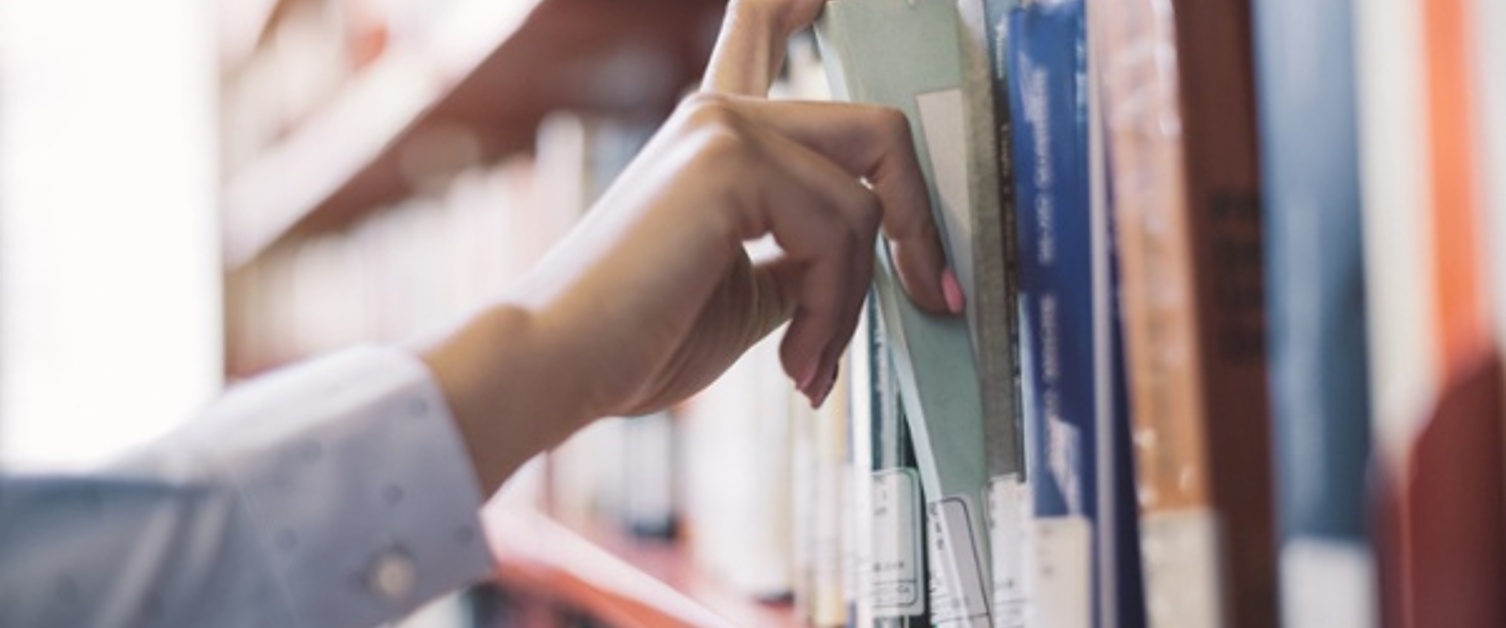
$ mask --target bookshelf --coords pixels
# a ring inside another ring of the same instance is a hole
[[[686,548],[678,541],[637,539],[602,525],[571,526],[529,507],[504,506],[488,508],[482,517],[498,560],[498,584],[544,595],[546,600],[577,608],[615,626],[764,626],[775,628],[800,626],[789,601],[759,602],[708,576],[690,560]]]
[[[517,475],[524,498],[484,513],[498,564],[496,586],[544,608],[538,626],[573,625],[582,614],[609,625],[840,625],[892,619],[1080,626],[1169,624],[1270,626],[1284,613],[1372,626],[1374,616],[1431,618],[1460,609],[1482,619],[1445,624],[1500,626],[1502,486],[1500,364],[1465,359],[1500,351],[1483,284],[1474,234],[1481,209],[1422,197],[1477,194],[1462,168],[1426,168],[1429,151],[1473,165],[1463,125],[1438,138],[1423,110],[1468,101],[1459,69],[1467,0],[1439,0],[1417,20],[1405,3],[1302,2],[937,2],[827,0],[820,60],[809,38],[790,43],[786,80],[770,93],[804,97],[833,77],[837,95],[905,109],[971,318],[943,326],[911,310],[880,262],[874,302],[843,369],[850,398],[813,413],[793,398],[772,342],[756,347],[707,391],[663,416],[600,420]],[[356,341],[401,341],[478,305],[538,259],[582,214],[704,67],[724,3],[713,0],[248,0],[250,53],[222,53],[231,112],[225,162],[226,372],[238,378]],[[324,25],[309,7],[393,7],[408,2],[442,16],[417,28],[367,29],[359,12]],[[234,105],[278,71],[304,89],[269,120],[241,119]],[[1501,171],[1501,113],[1474,120],[1494,131],[1490,166]],[[1480,569],[1480,594],[1453,582],[1462,569]],[[1320,17],[1310,32],[1344,37],[1292,37],[1290,26]],[[1420,490],[1448,479],[1480,491]],[[287,41],[306,43],[308,55],[287,55]],[[1428,278],[1417,260],[1447,271]],[[1437,603],[1457,591],[1469,604]],[[1439,511],[1479,506],[1485,515]]]
[[[389,34],[373,38],[387,41],[380,54],[365,60],[360,49],[341,62],[347,70],[307,109],[271,122],[236,118],[236,108],[255,109],[269,98],[244,92],[258,75],[293,72],[285,67],[257,68],[257,56],[275,53],[279,20],[298,15],[298,5],[320,5],[324,0],[256,0],[246,12],[260,18],[221,38],[231,42],[253,40],[260,47],[250,52],[222,51],[222,100],[226,110],[222,197],[223,255],[227,278],[227,373],[240,378],[307,355],[309,351],[276,351],[250,360],[233,330],[244,324],[236,318],[240,288],[272,266],[267,260],[293,245],[341,232],[412,197],[442,191],[458,172],[531,152],[541,121],[551,112],[564,110],[649,122],[661,119],[700,74],[719,22],[723,4],[716,0],[677,2],[673,0],[524,0],[517,2],[454,0],[434,4],[438,16],[403,37]],[[236,125],[273,128],[250,141],[237,137]],[[283,83],[254,86],[282,100]],[[325,40],[341,35],[321,32]]]
[[[248,266],[278,244],[349,225],[373,209],[410,195],[438,169],[492,161],[530,148],[539,122],[550,110],[565,109],[644,117],[663,115],[699,73],[722,9],[716,1],[678,2],[671,0],[527,0],[516,2],[459,1],[419,44],[391,49],[347,78],[328,102],[242,166],[225,174],[225,262],[232,269]],[[432,155],[435,165],[414,164]]]

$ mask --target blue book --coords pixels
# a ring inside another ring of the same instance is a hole
[[[1034,625],[1091,627],[1094,613],[1094,518],[1099,477],[1093,466],[1097,432],[1094,426],[1100,395],[1095,379],[1093,242],[1086,77],[1087,61],[1083,2],[1075,1],[1050,4],[1027,3],[1010,9],[1005,21],[1016,206],[1025,441],[1032,517],[1027,619]]]
[[[1365,469],[1370,444],[1366,335],[1351,0],[1267,0],[1253,3],[1265,221],[1269,365],[1273,408],[1282,608],[1285,626],[1301,628],[1340,617],[1346,625],[1367,625],[1374,621],[1373,573],[1364,532]]]
[[[1004,48],[1006,89],[1010,108],[1018,244],[1021,369],[1027,467],[1032,511],[1029,597],[1026,616],[1031,625],[1058,627],[1143,626],[1143,603],[1140,596],[1134,502],[1129,473],[1127,408],[1115,391],[1123,386],[1122,360],[1116,358],[1112,255],[1103,149],[1089,70],[1086,3],[1082,0],[1020,2],[989,22],[1002,31],[991,39]]]

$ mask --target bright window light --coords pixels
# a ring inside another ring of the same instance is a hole
[[[215,78],[212,3],[201,0],[0,0],[0,464],[10,469],[72,469],[89,466],[158,435],[185,420],[217,392],[221,383],[219,265],[215,194]]]

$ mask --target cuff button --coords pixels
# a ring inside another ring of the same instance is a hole
[[[373,593],[386,600],[395,601],[405,599],[411,592],[415,584],[416,577],[415,568],[412,560],[407,553],[399,549],[392,549],[382,553],[373,559],[367,574],[367,586]]]

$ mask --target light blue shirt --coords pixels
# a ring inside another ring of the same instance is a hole
[[[477,517],[483,497],[442,395],[422,363],[396,349],[361,348],[293,367],[236,388],[183,429],[99,473],[75,476],[0,476],[0,627],[367,627],[402,616],[433,597],[484,577],[494,566]]]

